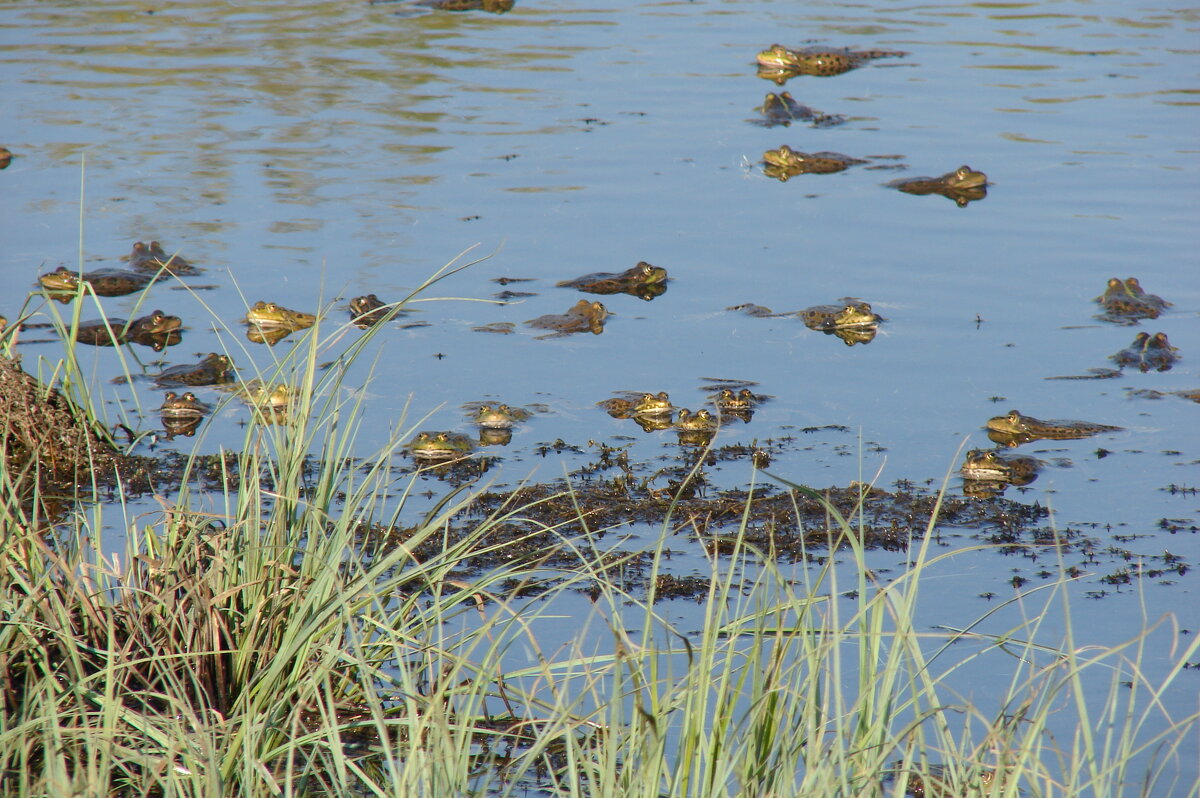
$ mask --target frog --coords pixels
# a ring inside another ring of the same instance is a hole
[[[1036,458],[1028,456],[1008,454],[995,449],[984,450],[974,449],[968,452],[961,470],[962,475],[965,479],[978,480],[996,480],[1019,486],[1027,485],[1035,480],[1042,463]]]
[[[754,121],[766,127],[789,126],[794,121],[808,122],[814,127],[829,127],[841,124],[846,121],[844,116],[827,114],[797,102],[789,92],[784,91],[779,94],[766,93],[763,104],[753,109],[761,114],[760,118]]]
[[[230,390],[240,399],[252,406],[265,410],[285,410],[290,406],[295,396],[295,391],[286,383],[272,383],[256,378],[242,383],[234,383],[224,386]]]
[[[389,304],[385,303],[372,293],[364,296],[356,297],[350,300],[350,313],[353,324],[362,329],[367,329],[384,320],[392,309]]]
[[[715,432],[718,427],[718,421],[705,409],[701,409],[693,414],[688,408],[681,408],[673,426],[678,430],[690,432]]]
[[[520,408],[513,408],[506,404],[493,405],[489,404],[482,404],[474,414],[472,419],[474,423],[483,428],[498,429],[511,429],[516,423],[529,419],[532,414],[527,410]]]
[[[194,386],[223,384],[233,382],[236,376],[232,360],[226,354],[210,353],[197,364],[187,364],[172,366],[164,370],[154,378],[156,382],[163,385],[187,385]]]
[[[199,400],[192,391],[186,392],[180,395],[170,391],[165,394],[163,403],[159,410],[160,415],[164,418],[179,419],[197,418],[203,416],[211,410],[210,406]]]
[[[909,54],[904,51],[876,49],[866,50],[855,50],[848,48],[831,48],[820,46],[789,48],[779,44],[774,44],[756,56],[756,60],[761,69],[759,74],[783,84],[790,77],[801,75],[828,77],[843,74],[875,59],[904,57]]]
[[[96,295],[109,297],[126,295],[142,290],[154,282],[154,276],[127,270],[113,269],[99,269],[81,274],[61,266],[53,271],[39,276],[38,281],[51,297],[64,302],[69,301],[78,290],[81,283],[87,284]]]
[[[885,185],[903,192],[916,195],[938,194],[953,200],[960,207],[965,207],[972,201],[980,200],[986,197],[987,175],[981,172],[974,170],[969,165],[964,165],[953,171],[936,178],[926,177],[918,177],[895,180]]]
[[[668,393],[660,390],[657,394],[645,393],[637,400],[632,409],[633,415],[646,416],[669,415],[674,411]]]
[[[1135,323],[1141,319],[1156,319],[1171,303],[1156,295],[1146,293],[1137,278],[1131,277],[1123,281],[1114,277],[1108,280],[1105,292],[1093,300],[1100,303],[1104,312],[1099,318],[1120,323]]]
[[[98,346],[111,346],[115,344],[134,343],[151,347],[157,351],[180,342],[182,337],[179,331],[182,325],[180,317],[167,315],[160,310],[155,310],[150,314],[129,322],[121,318],[113,318],[106,320],[94,320],[82,323],[78,327],[75,340],[81,343]]]
[[[905,785],[905,794],[918,798],[952,798],[959,796],[992,794],[988,789],[996,779],[996,771],[986,767],[978,772],[977,779],[973,784],[953,786],[949,778],[949,772],[945,766],[935,764],[927,765],[927,771],[923,773],[909,772]],[[899,762],[895,764],[898,768],[903,764]]]
[[[416,460],[443,461],[465,457],[471,453],[473,446],[469,438],[459,433],[445,432],[420,432],[408,445],[411,456]]]
[[[843,329],[873,327],[883,320],[880,316],[874,313],[870,304],[852,297],[843,297],[838,304],[815,305],[800,311],[799,315],[805,326],[813,330],[828,331]]]
[[[595,301],[579,300],[576,304],[567,310],[565,314],[549,314],[524,322],[534,328],[554,330],[552,334],[544,337],[553,337],[575,333],[590,332],[597,335],[602,333],[607,318],[612,315],[602,303]]]
[[[158,241],[152,241],[148,244],[137,240],[133,246],[131,254],[127,258],[128,264],[131,269],[145,272],[156,273],[163,270],[175,275],[189,275],[199,273],[199,269],[177,254],[169,255]]]
[[[12,152],[5,147],[0,146],[0,170],[6,169],[11,163],[14,156]]]
[[[1162,332],[1151,335],[1145,332],[1139,332],[1130,346],[1109,357],[1121,366],[1136,366],[1142,373],[1153,369],[1159,371],[1168,371],[1179,358],[1177,354],[1178,348],[1171,345],[1166,334]]]
[[[509,11],[515,6],[515,0],[418,0],[417,5],[444,11],[459,12],[481,10],[490,13],[501,14]]]
[[[272,302],[257,301],[247,312],[245,322],[266,328],[285,328],[294,331],[310,327],[316,322],[316,315],[292,310]]]
[[[813,153],[805,153],[794,150],[785,144],[774,150],[768,150],[763,153],[764,173],[783,182],[799,174],[829,174],[843,171],[853,165],[867,163],[866,160],[854,158],[840,153],[824,151]]]
[[[590,293],[602,294],[626,293],[648,300],[663,294],[668,277],[666,268],[654,266],[645,261],[641,261],[634,266],[620,273],[610,273],[602,272],[588,274],[575,279],[558,282],[556,286],[573,288]]]
[[[747,388],[743,388],[736,392],[727,387],[720,390],[715,400],[716,407],[723,413],[734,412],[744,412],[752,410],[762,399],[757,396]]]
[[[992,418],[987,421],[986,426],[989,438],[998,443],[1013,446],[1039,439],[1065,440],[1086,438],[1103,433],[1124,431],[1122,427],[1095,423],[1070,420],[1041,420],[1030,416],[1026,416],[1014,409],[1005,415]]]

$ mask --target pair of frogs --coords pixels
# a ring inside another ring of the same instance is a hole
[[[590,293],[609,295],[619,293],[627,293],[648,301],[665,293],[668,276],[666,269],[641,261],[633,267],[618,273],[601,272],[588,274],[574,279],[559,282],[556,286],[572,288]],[[540,337],[557,337],[574,333],[590,332],[597,335],[602,333],[607,320],[612,314],[602,302],[580,300],[563,314],[548,314],[524,322],[533,328],[551,330],[550,334]]]
[[[960,207],[966,207],[969,203],[986,197],[988,180],[986,174],[965,165],[938,177],[919,177],[900,179],[889,182],[886,186],[914,195],[940,195],[952,200]],[[785,144],[777,149],[763,152],[764,174],[784,182],[793,177],[803,174],[827,174],[839,172],[867,161],[835,152],[806,153],[794,150]]]
[[[160,243],[154,240],[147,245],[141,241],[134,243],[132,253],[127,257],[129,269],[100,269],[80,273],[61,266],[51,272],[39,276],[38,283],[50,297],[64,303],[70,301],[83,285],[87,285],[98,296],[123,296],[142,290],[152,283],[162,274],[187,275],[198,273],[199,269],[178,255],[168,255]]]
[[[1015,409],[1004,415],[989,419],[986,424],[987,436],[999,445],[1011,447],[1041,439],[1059,440],[1080,439],[1102,433],[1122,431],[1122,427],[1072,420],[1044,420],[1022,414]],[[964,478],[973,482],[1005,483],[1020,486],[1026,485],[1035,480],[1043,462],[1034,457],[1007,453],[998,449],[986,450],[976,449],[968,452],[960,471]],[[977,491],[978,484],[971,487],[980,495],[990,495],[1000,491],[996,490]]]

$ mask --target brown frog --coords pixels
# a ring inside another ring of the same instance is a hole
[[[576,304],[567,310],[565,314],[549,314],[524,322],[536,329],[547,329],[555,332],[544,337],[554,337],[576,333],[590,332],[597,335],[602,333],[606,320],[611,314],[601,302],[580,300]]]
[[[351,299],[349,307],[352,323],[361,329],[367,329],[384,320],[392,308],[373,293]]]
[[[212,352],[196,364],[186,364],[169,367],[155,377],[156,382],[163,385],[188,385],[193,386],[214,385],[232,382],[237,378],[232,361],[228,356]]]
[[[573,288],[590,293],[603,294],[627,293],[649,301],[665,292],[668,277],[666,269],[642,261],[621,273],[591,273],[572,280],[558,282],[556,286]]]
[[[1018,410],[1011,410],[1008,414],[989,419],[986,424],[988,437],[995,442],[1010,446],[1014,446],[1040,439],[1065,440],[1087,438],[1101,433],[1123,431],[1123,427],[1071,420],[1043,420],[1023,415]]]
[[[796,101],[789,92],[784,91],[779,94],[771,93],[766,94],[762,105],[753,109],[760,113],[761,117],[754,121],[765,127],[788,126],[794,121],[808,122],[814,127],[829,127],[845,123],[845,116],[826,114]]]
[[[515,6],[515,0],[418,0],[417,5],[444,11],[457,12],[480,10],[490,13],[501,14],[509,11]]]
[[[87,284],[96,295],[109,297],[127,295],[144,289],[154,281],[153,275],[118,269],[99,269],[81,274],[61,266],[56,270],[39,276],[38,281],[50,297],[62,302],[68,302],[78,290],[81,284]]]
[[[802,174],[829,174],[843,171],[853,165],[867,163],[867,161],[838,153],[825,151],[813,153],[806,153],[793,150],[787,145],[783,145],[777,149],[765,151],[763,156],[764,174],[784,182],[792,177]]]
[[[174,392],[167,392],[164,397],[164,401],[159,411],[164,419],[171,418],[175,419],[198,418],[208,413],[211,409],[207,404],[197,399],[194,393],[189,391],[179,395]]]
[[[1131,277],[1123,281],[1115,277],[1108,280],[1105,292],[1093,300],[1101,304],[1103,311],[1099,318],[1120,323],[1134,324],[1141,319],[1156,319],[1171,303],[1156,295],[1145,293],[1137,278]]]
[[[172,255],[167,253],[158,241],[152,241],[148,244],[138,241],[133,246],[132,251],[127,260],[130,268],[135,270],[152,273],[156,273],[162,270],[175,275],[189,275],[199,273],[199,269],[177,254]]]
[[[160,310],[155,310],[150,314],[129,322],[121,318],[113,318],[106,320],[97,320],[81,323],[77,331],[75,341],[96,346],[111,346],[117,344],[134,343],[150,347],[157,351],[179,343],[182,339],[180,317],[166,315]]]
[[[980,200],[986,197],[987,176],[983,173],[973,170],[966,164],[953,171],[936,178],[926,177],[907,178],[888,182],[888,186],[909,194],[920,195],[938,194],[953,200],[960,207],[964,207],[972,201]]]
[[[1130,346],[1109,357],[1122,367],[1133,366],[1144,372],[1151,370],[1168,371],[1179,358],[1177,354],[1178,348],[1171,345],[1165,333],[1161,332],[1151,335],[1145,332],[1139,332]]]

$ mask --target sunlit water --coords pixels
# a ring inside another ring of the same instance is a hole
[[[157,239],[206,268],[194,296],[167,282],[152,289],[147,304],[183,316],[190,329],[164,362],[194,362],[196,352],[230,351],[245,372],[287,349],[247,343],[238,321],[257,298],[311,311],[368,292],[397,300],[465,248],[492,257],[434,287],[412,316],[429,326],[385,330],[362,363],[368,430],[420,428],[470,430],[460,405],[485,398],[549,407],[519,429],[490,478],[554,480],[579,460],[533,453],[538,442],[636,441],[648,477],[655,457],[675,446],[673,432],[645,433],[594,406],[618,390],[669,391],[678,406],[703,403],[703,376],[751,380],[773,398],[749,423],[724,428],[717,444],[768,438],[806,427],[843,424],[850,432],[821,431],[772,470],[817,487],[860,478],[938,483],[961,462],[960,444],[986,446],[982,422],[1011,408],[1043,418],[1076,418],[1124,426],[1126,433],[1023,447],[1054,463],[1018,499],[1052,506],[1058,526],[1079,528],[1136,555],[1199,558],[1197,494],[1163,489],[1198,484],[1197,405],[1173,396],[1149,401],[1129,391],[1200,389],[1200,278],[1196,277],[1198,12],[1117,2],[801,4],[757,2],[608,3],[522,2],[509,15],[408,13],[394,3],[0,5],[0,143],[18,156],[0,175],[3,313],[12,319],[39,271],[77,263],[81,236],[85,267],[118,266],[134,240]],[[851,120],[835,128],[766,128],[749,123],[772,84],[755,76],[754,54],[773,42],[809,42],[910,51],[834,78],[795,77],[785,88],[800,101]],[[1109,562],[1080,584],[1076,634],[1086,642],[1115,642],[1169,609],[1195,627],[1193,574],[1117,588],[1100,584]],[[602,299],[615,314],[603,333],[540,341],[521,321],[563,311],[582,295],[553,283],[588,272],[624,270],[641,259],[670,270],[668,293],[648,303],[622,294]],[[1013,575],[1034,579],[1043,566],[987,554],[961,558],[928,585],[929,624],[960,623],[987,610],[984,593],[1011,596]],[[789,311],[850,295],[870,301],[886,320],[872,344],[848,347],[789,318],[752,318],[725,308],[751,302]],[[1046,381],[1103,366],[1140,331],[1165,331],[1184,357],[1174,369],[1101,381]],[[1122,328],[1093,319],[1107,277],[1132,275],[1175,306],[1157,321]],[[989,196],[962,209],[940,196],[915,197],[882,187],[897,176],[939,175],[965,163],[989,174]],[[782,145],[876,159],[842,173],[771,181],[758,166],[764,150]],[[134,388],[105,386],[106,395],[154,429],[162,393],[143,381]],[[241,445],[243,408],[233,406],[206,423],[202,449]],[[120,373],[113,350],[78,349],[99,384]],[[500,277],[532,278],[508,288],[537,292],[523,301],[493,305]],[[750,479],[748,461],[717,468],[716,481],[736,486]],[[476,333],[472,327],[515,321],[513,335]],[[104,300],[109,315],[130,316],[133,299]],[[55,345],[28,343],[25,358],[57,356]],[[903,556],[876,552],[881,569],[898,567]],[[218,332],[202,300],[230,327]],[[158,355],[138,350],[149,374]]]

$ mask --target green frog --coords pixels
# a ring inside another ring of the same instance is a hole
[[[211,352],[197,364],[186,364],[169,367],[155,377],[155,381],[160,384],[185,385],[195,386],[223,384],[233,382],[236,376],[232,360],[226,355]]]
[[[175,275],[189,275],[199,273],[199,269],[177,254],[169,255],[158,241],[151,241],[148,245],[138,240],[133,246],[132,251],[127,260],[130,268],[140,271],[154,273],[164,270]]]
[[[960,207],[964,207],[972,201],[980,200],[986,197],[987,176],[983,173],[974,170],[966,164],[953,171],[936,178],[924,177],[906,178],[890,182],[886,185],[909,194],[920,195],[938,194],[953,200]]]
[[[656,394],[644,393],[636,402],[633,407],[633,415],[652,416],[673,413],[673,407],[666,391],[661,391]]]
[[[206,404],[198,399],[191,391],[179,395],[174,392],[167,392],[164,397],[164,402],[158,411],[163,418],[179,419],[194,418],[202,417],[212,409]]]
[[[1008,414],[989,419],[986,424],[989,438],[998,443],[1013,446],[1039,439],[1065,440],[1086,438],[1101,433],[1123,431],[1123,427],[1071,420],[1043,420],[1023,415],[1018,410],[1011,410]]]
[[[589,302],[585,300],[580,300],[564,314],[549,314],[524,322],[534,328],[554,330],[554,336],[585,332],[591,332],[597,335],[602,333],[606,319],[612,314],[598,301]]]
[[[716,431],[718,427],[718,422],[706,409],[702,409],[693,414],[689,409],[684,408],[679,410],[678,416],[674,424],[675,428],[682,431],[711,433]]]
[[[1142,373],[1153,369],[1159,371],[1171,370],[1173,364],[1179,359],[1178,348],[1171,345],[1166,334],[1162,332],[1151,335],[1145,332],[1139,332],[1130,346],[1109,357],[1121,366],[1136,366]]]
[[[758,123],[767,127],[780,125],[789,126],[794,121],[810,122],[814,127],[831,127],[845,122],[845,116],[827,114],[797,102],[789,92],[784,91],[779,94],[767,93],[761,106],[755,108],[762,116]]]
[[[362,329],[367,329],[384,320],[391,308],[373,293],[363,296],[356,297],[350,300],[350,312],[352,323]]]
[[[257,301],[247,312],[246,321],[259,327],[284,328],[294,331],[310,327],[316,322],[316,315],[292,310],[272,302]]]
[[[516,423],[529,419],[532,414],[524,409],[511,407],[506,404],[493,405],[485,404],[478,408],[473,417],[473,422],[482,428],[499,429],[507,429],[513,427]]]
[[[996,779],[996,771],[987,768],[982,769],[977,776],[977,781],[973,784],[954,786],[950,781],[947,768],[941,765],[928,765],[927,773],[909,773],[905,785],[905,794],[918,798],[956,798],[960,796],[969,796],[991,794],[988,789]]]
[[[665,291],[665,285],[668,276],[665,268],[653,266],[643,260],[634,266],[620,273],[591,273],[572,280],[558,282],[556,286],[573,288],[590,293],[603,294],[626,293],[648,300],[660,295]]]
[[[460,433],[442,432],[420,432],[408,445],[411,456],[416,460],[443,461],[465,457],[471,453],[473,447],[470,439]]]
[[[845,297],[840,300],[841,304],[816,305],[800,311],[799,315],[805,326],[813,330],[830,331],[842,329],[873,327],[883,319],[873,312],[870,304],[851,297]]]
[[[61,266],[54,271],[39,276],[39,282],[52,298],[65,302],[78,290],[81,282],[87,284],[96,295],[109,297],[127,295],[144,289],[154,281],[154,276],[121,269],[100,269],[80,274]]]
[[[994,449],[986,450],[975,449],[968,452],[964,463],[960,469],[964,478],[975,480],[996,480],[1019,486],[1025,485],[1034,481],[1042,464],[1040,460],[1029,456],[1008,454]]]
[[[868,161],[833,152],[806,153],[793,150],[787,145],[783,145],[777,149],[765,151],[763,157],[764,173],[783,182],[792,177],[802,174],[828,174],[842,171],[853,165],[865,163]]]
[[[167,315],[160,310],[155,310],[150,314],[129,322],[121,318],[113,318],[106,320],[94,320],[80,324],[76,334],[76,341],[94,346],[111,346],[118,343],[135,343],[151,347],[157,351],[180,342],[182,337],[179,331],[182,325],[179,317]]]
[[[234,383],[223,386],[249,405],[257,408],[270,411],[282,411],[288,408],[295,397],[295,391],[286,383],[270,383],[257,378],[241,383]]]
[[[1112,321],[1125,321],[1133,323],[1142,318],[1156,319],[1171,303],[1156,295],[1146,293],[1142,288],[1137,278],[1131,277],[1124,281],[1114,277],[1108,280],[1105,292],[1093,300],[1101,304],[1104,313],[1101,318]]]
[[[818,46],[799,48],[789,48],[774,43],[770,48],[759,53],[756,58],[758,65],[772,73],[790,73],[780,83],[793,76],[802,75],[825,77],[839,75],[852,70],[869,61],[883,58],[907,56],[908,52],[878,49],[864,50],[853,50],[849,48],[830,48]]]

